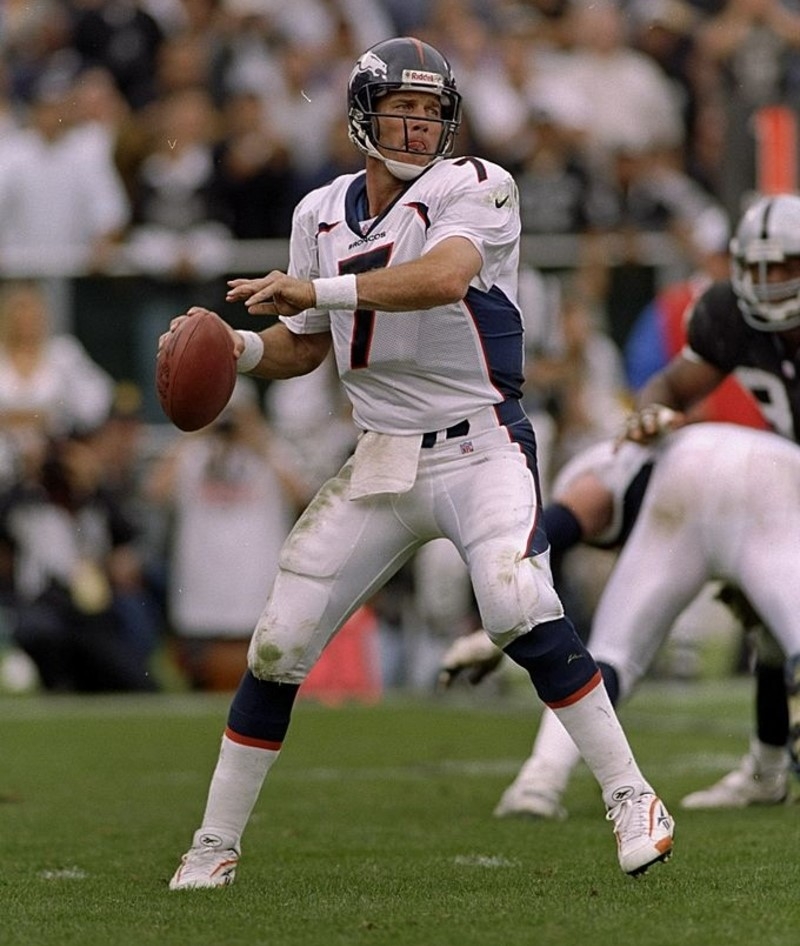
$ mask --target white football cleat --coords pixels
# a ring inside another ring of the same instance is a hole
[[[181,863],[169,883],[169,890],[213,888],[226,886],[233,883],[240,854],[237,845],[213,833],[202,831],[195,832],[192,847],[182,856]]]
[[[515,781],[505,790],[493,812],[494,817],[500,818],[517,817],[526,817],[561,821],[567,819],[567,811],[560,803],[561,793],[554,789],[533,782]]]
[[[671,855],[673,847],[674,822],[662,801],[652,791],[625,799],[607,811],[606,819],[613,822],[618,848],[619,865],[625,873],[635,876],[643,873],[655,863],[667,860]]]
[[[727,809],[742,808],[754,805],[774,805],[783,803],[787,799],[789,782],[788,761],[786,767],[765,771],[759,765],[758,761],[752,753],[747,753],[737,767],[708,788],[699,790],[684,797],[680,803],[682,808],[698,810],[707,809]]]

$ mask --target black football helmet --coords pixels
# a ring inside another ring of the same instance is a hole
[[[800,277],[777,282],[767,280],[768,269],[771,264],[784,263],[792,258],[800,260],[800,197],[791,193],[760,197],[745,212],[730,243],[732,283],[744,319],[751,326],[762,331],[785,331],[800,326]]]
[[[378,152],[379,136],[380,98],[391,92],[400,91],[412,91],[432,93],[439,96],[441,104],[441,130],[435,150],[429,154],[433,162],[452,153],[456,134],[461,120],[461,96],[456,90],[456,82],[447,59],[431,45],[411,37],[387,39],[373,46],[360,56],[351,73],[348,85],[348,122],[350,138],[363,153],[383,160],[398,177],[413,178],[424,169],[404,162],[388,160]],[[393,148],[397,153],[409,153],[407,148]]]

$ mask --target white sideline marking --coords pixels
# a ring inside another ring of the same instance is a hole
[[[519,862],[515,860],[506,858],[498,855],[479,855],[459,855],[454,858],[454,863],[458,866],[489,868],[494,868],[519,867]]]
[[[414,781],[426,780],[436,775],[480,778],[495,776],[514,777],[525,760],[521,758],[466,760],[442,760],[437,762],[391,767],[323,767],[276,770],[273,777],[288,781],[319,782],[342,781],[395,781],[399,779]],[[743,742],[741,753],[697,754],[688,754],[684,756],[670,756],[669,767],[671,773],[723,773],[737,765],[747,747]],[[576,769],[573,777],[592,778],[587,768],[581,764]]]
[[[63,879],[72,880],[80,880],[87,879],[89,875],[87,872],[77,867],[63,869],[47,870],[40,871],[38,875],[41,879],[48,880],[59,880]]]
[[[328,782],[342,782],[369,781],[382,782],[402,780],[425,781],[436,775],[452,775],[471,778],[479,778],[497,775],[507,777],[513,776],[521,766],[522,759],[511,758],[494,760],[444,760],[433,763],[412,763],[406,766],[364,768],[355,766],[339,767],[322,767],[289,769],[285,767],[271,775],[271,781]],[[166,781],[173,785],[199,781],[207,782],[208,772],[204,769],[195,771],[168,771],[144,773],[139,781],[162,784]]]
[[[413,763],[405,766],[360,768],[344,767],[321,767],[280,772],[281,777],[288,780],[313,781],[325,782],[342,780],[377,781],[393,781],[399,779],[426,781],[434,775],[456,775],[470,777],[481,777],[497,775],[514,775],[520,766],[523,759],[497,759],[493,760],[444,760],[428,763]]]

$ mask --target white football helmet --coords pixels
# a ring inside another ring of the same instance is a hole
[[[767,277],[770,265],[794,258],[800,260],[800,197],[791,193],[758,198],[745,212],[730,243],[732,282],[745,321],[751,326],[762,331],[785,331],[800,326],[800,276],[780,282],[770,282]]]

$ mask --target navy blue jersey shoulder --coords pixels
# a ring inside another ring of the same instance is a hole
[[[690,347],[705,360],[726,373],[733,371],[736,367],[745,366],[761,367],[769,371],[774,369],[775,347],[768,334],[751,328],[743,319],[736,296],[729,281],[713,283],[698,299],[692,311],[687,328],[687,337]]]

